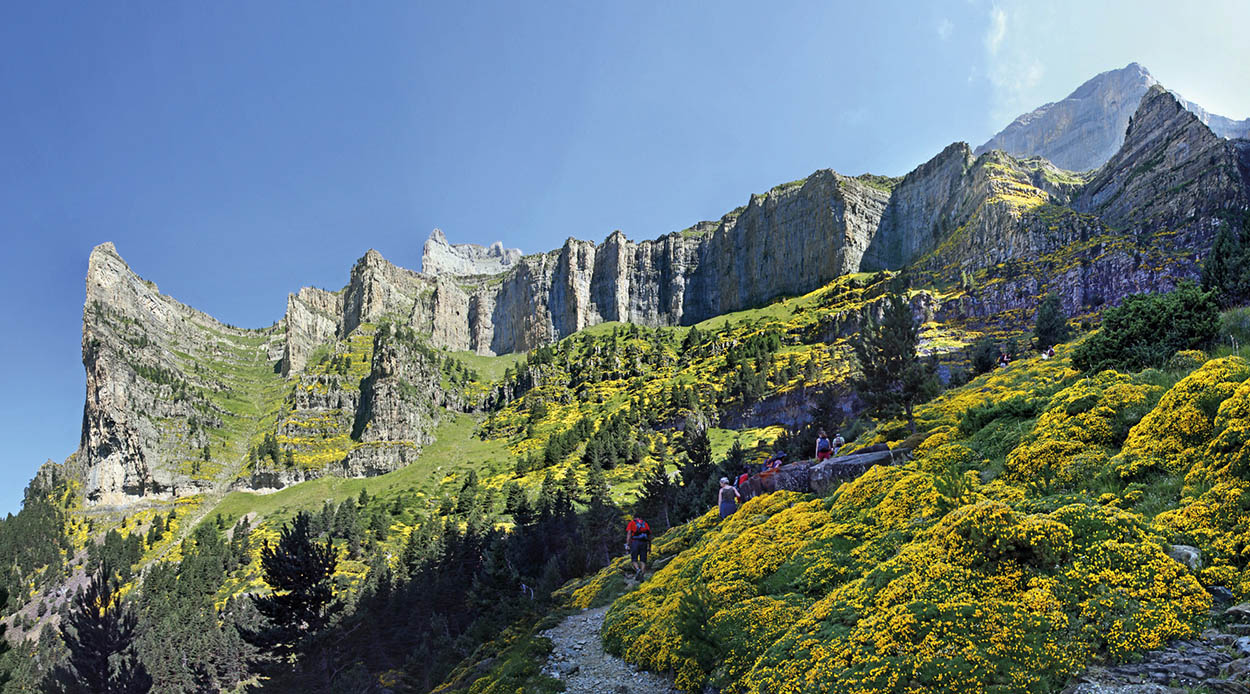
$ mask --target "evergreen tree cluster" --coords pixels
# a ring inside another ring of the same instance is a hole
[[[625,410],[606,418],[587,442],[581,461],[589,468],[597,468],[601,470],[609,470],[626,463],[633,464],[640,463],[646,452],[637,439],[637,424],[632,415],[632,410]]]
[[[1073,365],[1082,371],[1097,372],[1110,368],[1131,372],[1150,367],[1160,367],[1179,350],[1204,348],[1213,342],[1218,335],[1220,323],[1219,305],[1212,293],[1205,292],[1191,282],[1184,282],[1174,291],[1164,294],[1140,294],[1126,297],[1121,304],[1104,312],[1101,329],[1075,348],[1072,358]]]
[[[69,553],[72,548],[66,529],[67,513],[60,501],[67,492],[67,482],[58,467],[48,467],[49,473],[39,475],[25,488],[21,512],[8,515],[0,521],[0,557],[5,557],[0,569],[0,589],[13,601],[33,590],[40,590],[62,579],[65,571],[62,553]],[[0,605],[11,609],[17,606],[15,602]]]
[[[229,689],[251,676],[249,664],[256,651],[241,638],[240,627],[254,623],[255,615],[240,611],[240,602],[234,599],[219,612],[215,604],[217,593],[229,573],[248,563],[247,521],[239,521],[229,542],[222,536],[217,523],[201,523],[182,545],[180,562],[158,562],[148,569],[135,605],[138,617],[136,643],[143,662],[153,681],[153,691],[170,692],[218,691]]]
[[[1221,307],[1228,308],[1245,304],[1250,301],[1250,212],[1231,216],[1221,224],[1210,252],[1202,264],[1201,277],[1202,288],[1212,294]]]
[[[480,380],[477,372],[471,369],[458,359],[450,355],[441,361],[441,372],[449,384],[456,387],[462,387],[470,382]]]
[[[521,615],[533,616],[550,607],[550,592],[570,578],[604,567],[623,538],[624,515],[612,502],[601,473],[592,467],[583,486],[571,472],[559,478],[549,471],[533,498],[514,484],[505,489],[503,507],[515,524],[511,531],[500,530],[496,493],[480,484],[475,474],[466,475],[455,494],[438,515],[417,519],[392,568],[381,555],[370,558],[370,571],[353,606],[326,620],[326,627],[317,632],[307,631],[299,650],[302,668],[279,676],[284,686],[330,691],[350,672],[405,671],[400,691],[427,692],[479,644],[494,637]],[[292,529],[307,536],[302,552],[316,555],[315,518],[307,518],[304,530]],[[388,513],[400,508],[373,500],[360,514],[369,517],[376,506]]]
[[[105,535],[102,542],[88,544],[87,574],[94,574],[103,566],[117,567],[114,569],[123,581],[128,581],[132,575],[133,567],[141,560],[143,548],[142,544],[144,537],[138,533],[124,535],[116,529],[110,529]]]
[[[275,435],[271,432],[267,432],[260,443],[249,451],[249,463],[254,468],[258,463],[268,460],[275,466],[284,465],[290,468],[294,463],[294,452],[289,449],[284,450],[280,446]]]
[[[61,694],[96,694],[102,692],[117,694],[146,694],[152,687],[152,680],[139,656],[135,641],[138,628],[133,608],[121,601],[118,578],[107,564],[102,565],[87,584],[86,589],[73,599],[74,609],[67,614],[60,634],[68,650],[68,658],[51,671],[42,690]]]

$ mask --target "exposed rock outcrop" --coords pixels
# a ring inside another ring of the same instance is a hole
[[[214,441],[209,431],[222,429],[230,412],[220,403],[228,392],[245,396],[249,379],[240,370],[250,367],[273,371],[266,359],[281,347],[282,333],[274,329],[248,331],[227,326],[160,293],[155,285],[135,275],[109,242],[93,249],[88,265],[83,323],[83,361],[86,371],[86,397],[78,458],[85,473],[85,494],[92,503],[119,504],[144,496],[170,497],[211,488],[215,480],[204,469],[206,444],[212,458]]]
[[[1210,235],[1210,229],[1202,229],[1204,220],[1221,211],[1244,209],[1247,183],[1238,170],[1239,151],[1236,145],[1217,136],[1165,89],[1156,85],[1147,92],[1127,129],[1124,144],[1081,192],[1074,205],[1079,211],[1097,214],[1112,227],[1131,227],[1136,233],[1151,233],[1186,229],[1187,236],[1177,241],[1192,248],[1202,240],[1189,234]]]
[[[499,274],[515,266],[522,256],[520,249],[505,249],[500,241],[486,247],[475,244],[449,244],[441,229],[434,229],[423,248],[422,265],[422,273],[437,276],[441,275],[462,276],[487,275]]]
[[[284,324],[286,336],[282,360],[283,375],[303,371],[309,356],[315,348],[336,337],[343,314],[343,292],[329,292],[319,289],[305,287],[295,294],[289,294]]]
[[[406,338],[387,331],[375,336],[373,358],[370,375],[362,384],[360,404],[356,409],[352,438],[362,444],[353,448],[343,462],[343,475],[349,477],[369,477],[392,471],[412,461],[424,446],[433,440],[431,433],[439,420],[439,405],[444,404],[438,368],[425,348],[415,342],[408,332]]]

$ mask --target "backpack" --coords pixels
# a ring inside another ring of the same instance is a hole
[[[649,534],[649,526],[645,520],[640,523],[636,521],[633,522],[634,527],[633,534],[633,538],[639,540],[647,539]]]
[[[830,443],[828,437],[819,437],[817,441],[817,451],[825,451],[830,450]]]

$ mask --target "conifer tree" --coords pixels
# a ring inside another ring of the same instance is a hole
[[[1063,342],[1068,338],[1069,332],[1067,317],[1064,313],[1062,303],[1058,295],[1052,293],[1047,295],[1039,307],[1036,319],[1034,333],[1039,351],[1045,351],[1055,345]]]
[[[152,680],[132,645],[136,634],[136,619],[134,613],[122,603],[114,573],[106,561],[79,595],[75,596],[72,609],[67,616],[61,634],[69,652],[68,662],[50,672],[49,690],[66,694],[89,694],[103,692],[122,694],[141,694],[151,690]]]
[[[715,496],[717,467],[713,464],[710,443],[707,431],[707,421],[700,416],[692,416],[687,419],[683,441],[686,459],[680,470],[682,485],[675,504],[676,522],[682,522],[702,514],[711,504]]]
[[[583,517],[584,536],[592,548],[591,561],[595,567],[605,565],[611,561],[611,551],[619,534],[620,510],[611,500],[610,489],[601,469],[592,466],[588,473],[585,490],[587,497],[587,509]]]
[[[649,523],[654,526],[657,532],[661,532],[671,526],[670,514],[674,501],[674,486],[666,471],[664,463],[660,462],[653,467],[644,481],[641,493],[634,507],[634,512],[645,519],[649,519]]]
[[[332,613],[333,592],[331,579],[337,566],[337,557],[330,542],[319,544],[313,541],[310,529],[310,519],[307,513],[301,511],[291,523],[283,527],[277,544],[272,546],[266,540],[261,549],[261,565],[265,581],[273,591],[271,595],[253,596],[254,604],[267,623],[263,629],[244,634],[246,640],[277,655],[284,655],[296,649],[302,640],[325,627]]]
[[[861,376],[854,382],[857,393],[875,416],[884,418],[904,414],[911,430],[915,430],[914,407],[937,393],[940,387],[936,374],[935,365],[920,358],[917,352],[919,337],[919,327],[913,316],[911,307],[901,290],[896,288],[886,299],[883,314],[880,319],[869,316],[852,342],[852,347],[860,366]]]

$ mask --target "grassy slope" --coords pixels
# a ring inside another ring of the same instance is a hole
[[[371,496],[390,498],[402,493],[426,499],[434,495],[440,482],[449,477],[457,477],[472,469],[487,472],[511,465],[505,444],[498,440],[483,440],[473,435],[478,423],[473,417],[463,414],[448,414],[435,432],[436,441],[424,449],[415,462],[399,470],[373,478],[357,479],[326,477],[301,483],[273,493],[232,492],[211,512],[229,519],[236,519],[246,514],[253,513],[272,522],[281,522],[302,510],[318,510],[326,500],[337,502],[358,496],[362,488]]]

